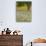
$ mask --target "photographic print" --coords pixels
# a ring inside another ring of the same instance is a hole
[[[16,1],[16,22],[32,22],[32,1]]]

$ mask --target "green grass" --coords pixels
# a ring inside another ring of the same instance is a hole
[[[16,8],[17,10],[26,11],[28,10],[26,9],[28,9],[26,5],[25,6],[17,7]]]
[[[16,22],[31,22],[32,21],[32,17],[31,12],[27,11],[17,11],[16,18]]]

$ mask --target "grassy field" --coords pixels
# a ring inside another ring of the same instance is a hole
[[[16,22],[31,22],[32,20],[32,16],[30,11],[16,11]]]
[[[16,6],[16,22],[31,22],[32,20],[32,16],[31,11],[28,10],[28,8],[26,4],[23,5],[25,6]],[[28,2],[27,1],[27,3],[28,3]]]
[[[20,11],[18,10],[22,11],[20,10],[24,11],[27,11],[27,6],[25,5],[26,6],[16,7],[16,11]]]

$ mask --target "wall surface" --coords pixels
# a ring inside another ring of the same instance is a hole
[[[24,44],[29,41],[30,41],[35,38],[38,37],[46,37],[46,0],[32,0],[32,22],[30,23],[17,23],[16,20],[16,8],[15,4],[16,4],[15,0],[0,0],[0,29],[1,31],[3,27],[4,28],[9,27],[13,32],[13,28],[15,31],[15,29],[19,29],[22,30],[23,34],[23,36]]]
[[[33,10],[32,19],[32,33],[33,31],[32,37],[33,39],[37,37],[41,37],[46,38],[46,0],[33,0],[32,3],[33,3],[32,6],[32,12]],[[34,36],[34,34],[35,34],[35,35]]]

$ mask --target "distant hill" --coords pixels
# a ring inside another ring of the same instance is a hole
[[[38,38],[36,39],[34,39],[33,42],[36,43],[46,43],[46,39]]]

